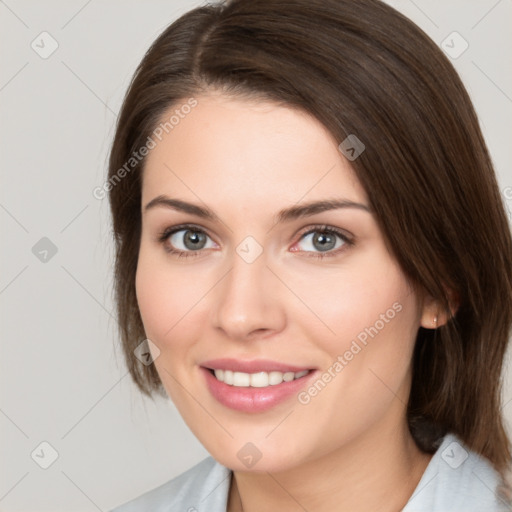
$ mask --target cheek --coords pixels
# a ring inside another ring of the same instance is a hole
[[[313,412],[307,414],[323,419],[325,426],[324,433],[327,438],[339,438],[341,430],[348,437],[355,435],[394,408],[398,408],[407,403],[409,369],[418,325],[418,302],[402,272],[393,263],[382,261],[377,268],[365,265],[360,271],[356,269],[343,279],[331,280],[329,293],[315,298],[316,303],[311,303],[311,309],[318,307],[322,314],[322,319],[335,333],[327,336],[319,334],[317,321],[315,330],[312,322],[308,328],[310,335],[317,346],[328,355],[323,370],[326,384],[315,383],[302,394],[300,403]]]
[[[206,301],[202,300],[208,291],[208,282],[195,272],[193,275],[183,267],[170,265],[166,258],[166,254],[161,255],[156,252],[145,248],[143,244],[140,251],[135,283],[138,304],[147,337],[156,343],[162,352],[167,352],[171,350],[175,353],[186,347],[189,339],[200,339],[199,334],[205,323],[198,318],[205,313]]]
[[[329,272],[317,272],[312,280],[311,275],[301,280],[289,273],[288,280],[294,279],[294,290],[314,315],[300,315],[295,312],[295,321],[299,321],[328,353],[334,357],[350,349],[353,341],[357,340],[362,347],[372,339],[389,339],[399,343],[403,340],[410,340],[418,315],[416,300],[412,290],[400,268],[383,250],[358,256],[357,264],[342,266]],[[295,275],[305,274],[296,271]]]
[[[154,341],[156,341],[159,346],[162,338],[160,335],[172,326],[172,319],[169,313],[174,310],[168,306],[172,296],[166,293],[167,285],[165,277],[159,270],[159,266],[149,264],[148,259],[144,257],[143,251],[139,258],[135,284],[137,300],[142,319],[147,336]]]
[[[328,354],[324,370],[335,376],[330,381],[322,398],[316,402],[318,406],[326,406],[331,401],[341,404],[348,410],[360,411],[362,420],[367,414],[376,414],[386,408],[396,393],[400,394],[406,380],[412,356],[419,320],[419,311],[416,297],[401,269],[384,253],[379,253],[376,258],[372,257],[372,261],[361,261],[361,265],[351,267],[349,273],[341,269],[327,279],[316,280],[315,293],[308,295],[311,310],[317,311],[322,323],[330,328],[326,336],[326,329],[318,329],[318,320],[310,320],[307,329],[318,347]]]
[[[135,282],[137,300],[146,336],[157,346],[160,352],[154,363],[158,374],[169,397],[180,410],[186,410],[187,401],[176,382],[184,382],[190,366],[194,362],[188,360],[190,340],[197,339],[201,323],[193,320],[199,312],[201,303],[197,287],[192,286],[184,271],[172,270],[165,258],[141,246]]]
[[[159,256],[146,249],[143,242],[140,251],[135,282],[138,305],[147,336],[161,348],[167,333],[177,321],[179,303],[175,294],[169,293],[176,285],[170,274],[165,268],[165,263],[160,260]]]
[[[338,382],[343,393],[354,408],[368,406],[368,410],[377,411],[379,407],[390,402],[394,396],[402,396],[406,403],[408,389],[405,385],[412,357],[419,319],[418,305],[416,298],[402,272],[393,265],[386,265],[380,273],[372,273],[365,285],[345,297],[349,300],[349,305],[343,307],[344,324],[341,320],[334,324],[337,331],[342,334],[337,338],[336,348],[333,343],[327,348],[334,360],[341,356],[341,362],[343,366],[342,377]]]

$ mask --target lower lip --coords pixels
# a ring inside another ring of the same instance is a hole
[[[207,368],[199,367],[205,377],[207,386],[214,397],[219,402],[225,406],[239,411],[252,413],[266,411],[290,398],[292,395],[296,395],[317,372],[313,370],[303,377],[289,382],[282,382],[281,384],[264,387],[236,387],[217,380],[215,376]]]

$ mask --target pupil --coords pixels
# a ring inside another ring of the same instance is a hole
[[[320,245],[319,249],[323,251],[326,251],[335,247],[335,240],[333,236],[329,234],[323,233],[321,234],[316,234],[314,237],[313,242],[314,244],[318,242]]]
[[[205,236],[203,233],[200,233],[191,231],[187,231],[185,237],[185,245],[190,249],[197,249],[198,247],[198,241],[200,246],[202,241],[204,246]],[[189,241],[191,244],[191,246],[188,245]],[[203,246],[199,247],[200,248]]]

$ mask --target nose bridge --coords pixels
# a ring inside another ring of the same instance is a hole
[[[242,338],[246,337],[256,330],[280,330],[284,321],[283,305],[279,301],[279,294],[276,288],[276,280],[272,273],[267,267],[267,257],[261,246],[257,247],[253,240],[243,240],[230,257],[230,270],[217,288],[214,304],[215,311],[213,317],[215,326],[224,330],[227,335],[234,338]]]

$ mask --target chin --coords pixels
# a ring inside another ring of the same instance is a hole
[[[268,472],[275,473],[288,470],[300,465],[303,461],[297,457],[297,454],[288,453],[284,453],[272,446],[260,446],[264,443],[239,442],[235,441],[228,447],[223,447],[217,444],[211,450],[206,444],[205,446],[213,458],[226,467],[234,471],[243,472],[252,472],[257,473]]]

